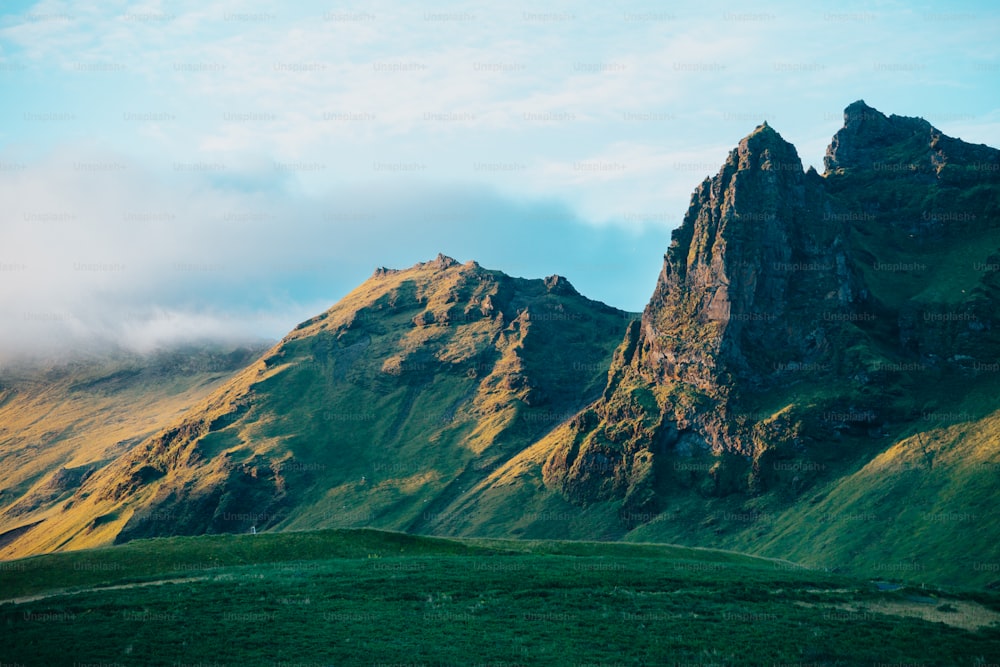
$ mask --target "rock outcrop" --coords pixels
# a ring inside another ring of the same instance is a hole
[[[887,116],[860,100],[848,106],[844,112],[844,126],[834,136],[824,158],[824,163],[827,174],[841,170],[877,171],[887,174],[937,174],[947,165],[954,167],[972,167],[984,172],[996,171],[999,152],[990,146],[970,144],[945,135],[924,119],[893,115]]]
[[[949,360],[969,361],[997,350],[992,321],[997,302],[996,275],[963,276],[970,290],[927,301],[927,273],[911,276],[896,258],[899,248],[934,254],[942,237],[951,242],[976,219],[976,233],[998,226],[997,150],[946,137],[923,119],[884,115],[859,101],[845,109],[845,123],[827,151],[825,175],[804,170],[794,147],[764,122],[731,152],[718,174],[697,186],[682,225],[675,231],[656,287],[639,323],[631,324],[614,360],[603,397],[575,419],[543,467],[546,482],[577,504],[620,498],[624,516],[650,517],[662,508],[664,496],[680,484],[710,495],[759,492],[775,481],[764,461],[801,455],[849,433],[873,435],[902,408],[883,395],[893,383],[893,368],[940,368]],[[802,400],[786,387],[800,384],[821,400]]]

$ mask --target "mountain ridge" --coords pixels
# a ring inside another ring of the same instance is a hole
[[[442,255],[404,270],[381,268],[334,307],[300,324],[254,364],[175,423],[83,483],[73,502],[99,503],[105,533],[118,541],[161,535],[367,526],[433,534],[643,540],[723,547],[863,571],[893,558],[901,568],[908,553],[923,560],[917,575],[987,583],[992,575],[973,563],[1000,560],[992,531],[969,532],[960,522],[928,522],[926,516],[968,515],[989,526],[991,474],[1000,464],[993,436],[1000,421],[992,392],[1000,388],[1000,344],[994,320],[1000,293],[1000,262],[1000,151],[945,136],[923,119],[883,115],[860,100],[845,108],[844,125],[831,140],[823,174],[804,169],[796,149],[765,121],[739,142],[714,176],[697,185],[641,318],[584,298],[561,276],[525,281]],[[864,522],[841,522],[847,507]]]
[[[277,344],[174,424],[139,444],[81,484],[69,502],[90,506],[117,542],[162,535],[228,532],[298,526],[304,521],[333,526],[379,524],[393,529],[420,526],[425,503],[455,494],[580,407],[583,396],[596,396],[626,313],[580,296],[565,278],[519,279],[442,255],[404,270],[381,269],[329,310],[298,325]],[[360,495],[370,502],[363,508],[350,508]],[[88,526],[74,526],[65,536],[84,531]]]
[[[732,433],[735,420],[724,414],[742,387],[744,393],[767,391],[802,369],[844,381],[866,371],[864,360],[836,358],[846,350],[861,347],[871,354],[896,353],[906,356],[908,349],[892,349],[873,323],[893,314],[884,312],[893,306],[872,295],[872,276],[862,270],[850,237],[859,234],[848,206],[827,191],[827,183],[869,164],[863,148],[871,143],[884,152],[902,142],[908,146],[915,134],[926,131],[930,147],[943,138],[927,121],[895,116],[888,118],[859,101],[845,109],[845,126],[831,142],[827,176],[803,171],[796,152],[773,128],[763,123],[732,151],[718,174],[697,187],[681,227],[675,231],[655,291],[643,315],[641,328],[625,335],[630,356],[614,367],[604,402],[614,404],[613,384],[631,376],[628,392],[682,387],[695,394],[690,400],[710,403],[690,411],[679,401],[656,397],[661,417],[679,406],[669,424],[648,425],[626,442],[611,437],[609,442],[643,450],[675,446],[685,434],[697,435],[702,449],[730,451],[743,456],[758,456],[765,445],[748,432]],[[617,431],[618,419],[607,420],[610,428],[591,432],[582,427],[581,435],[603,458],[615,458],[615,446],[598,446],[601,432]],[[969,336],[990,331],[993,296],[978,305]],[[550,461],[548,478],[555,480],[559,469],[566,468],[571,483],[573,456]],[[704,423],[692,434],[687,425],[693,415]],[[979,160],[984,153],[974,146],[967,155]],[[914,347],[904,333],[897,347]],[[898,320],[913,319],[903,306]],[[995,347],[995,337],[975,345]],[[618,394],[623,404],[631,403],[624,390]],[[572,484],[563,483],[564,491],[573,496]],[[721,411],[720,419],[710,424],[714,411]],[[646,464],[643,485],[653,470]],[[1000,152],[988,148],[994,161]],[[982,217],[993,217],[988,205]],[[646,489],[643,504],[653,497]],[[955,357],[935,350],[935,356]],[[887,358],[884,365],[901,361]],[[787,438],[800,439],[789,431]]]

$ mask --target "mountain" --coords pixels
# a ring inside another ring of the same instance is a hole
[[[795,148],[765,122],[737,144],[717,174],[698,185],[641,317],[586,299],[561,276],[529,281],[442,256],[405,270],[381,269],[331,309],[300,325],[269,351],[153,432],[145,431],[108,461],[61,492],[62,512],[25,534],[9,533],[7,550],[26,553],[169,535],[364,526],[437,535],[647,541],[727,548],[870,576],[872,572],[947,585],[994,585],[998,579],[1000,532],[995,500],[1000,457],[1000,351],[996,319],[1000,294],[1000,150],[947,137],[924,119],[885,115],[859,101],[848,106],[820,172],[804,169]]]
[[[566,440],[546,463],[546,479],[575,501],[621,496],[625,513],[642,515],[659,510],[658,486],[672,475],[659,464],[679,456],[720,455],[709,475],[712,494],[727,494],[740,486],[744,462],[770,448],[794,449],[791,433],[780,443],[755,431],[763,421],[744,416],[752,410],[745,396],[756,396],[783,385],[803,368],[842,374],[837,353],[865,337],[850,317],[823,322],[822,315],[860,312],[859,279],[849,259],[845,224],[825,219],[823,180],[815,171],[805,173],[794,148],[765,123],[743,140],[731,154],[717,176],[699,185],[683,223],[673,236],[658,283],[641,320],[631,324],[601,400],[576,419]],[[611,468],[610,476],[593,472]]]
[[[55,525],[74,525],[73,545],[80,546],[103,544],[114,537],[99,529],[99,517],[88,512],[78,513],[71,509],[71,497],[86,480],[173,421],[264,351],[259,347],[220,348],[216,346],[189,346],[142,355],[120,350],[94,352],[72,360],[35,360],[5,365],[0,371],[0,557],[10,557],[60,548],[64,532]]]
[[[820,564],[859,564],[983,579],[975,563],[995,562],[997,517],[992,500],[1000,451],[997,444],[998,299],[1000,254],[1000,151],[946,137],[922,119],[886,116],[859,101],[845,109],[845,122],[828,149],[825,174],[804,170],[794,148],[765,123],[738,144],[717,175],[697,187],[681,227],[675,231],[657,285],[640,321],[632,323],[616,356],[603,397],[548,439],[545,482],[578,504],[615,500],[629,525],[646,524],[632,537],[723,544]]]
[[[337,527],[369,525],[418,531],[463,492],[600,394],[613,351],[630,314],[581,297],[564,277],[524,280],[441,256],[403,271],[381,269],[331,309],[302,324],[261,357],[160,431],[83,480],[66,504],[83,510],[78,521],[48,532],[63,547],[75,547],[86,517],[97,517],[106,539],[122,542],[141,537],[329,526]]]

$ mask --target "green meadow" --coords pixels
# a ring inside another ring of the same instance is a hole
[[[927,589],[898,582],[865,580],[732,552],[649,544],[432,538],[372,530],[329,530],[249,535],[226,535],[140,540],[114,547],[38,556],[0,564],[0,655],[4,664],[41,665],[823,665],[901,664],[986,666],[1000,660],[1000,593]]]

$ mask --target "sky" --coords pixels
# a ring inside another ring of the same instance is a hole
[[[696,2],[435,2],[269,2],[220,0],[28,2],[1,0],[0,22],[0,359],[75,350],[106,341],[143,351],[185,340],[279,338],[297,323],[328,308],[380,266],[402,268],[445,254],[521,277],[566,276],[584,295],[627,310],[641,311],[653,290],[672,231],[680,224],[695,186],[718,170],[730,150],[764,120],[795,145],[805,166],[818,167],[847,105],[859,98],[886,113],[924,117],[948,135],[1000,147],[1000,6],[993,2],[850,1]]]

